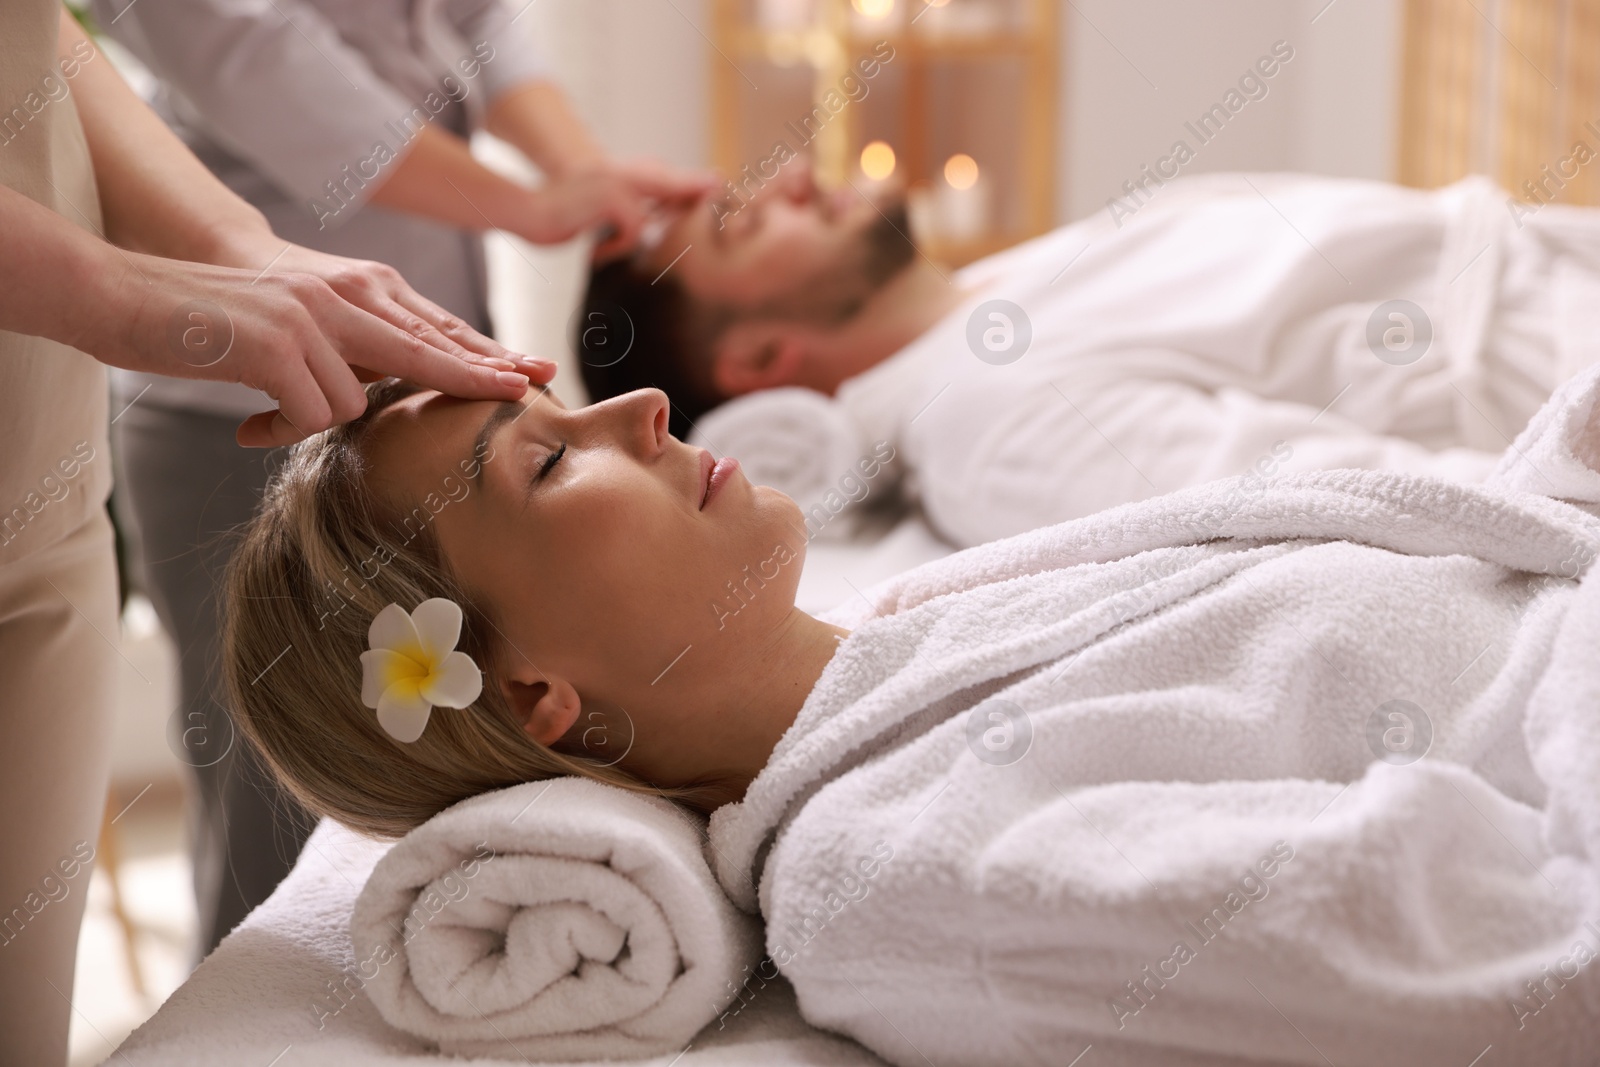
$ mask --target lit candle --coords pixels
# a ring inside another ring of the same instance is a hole
[[[860,155],[860,165],[864,174],[868,179],[876,181],[886,180],[893,174],[896,167],[896,157],[892,146],[881,140],[875,140],[864,147]]]
[[[988,187],[981,175],[976,161],[969,155],[958,153],[947,160],[944,169],[944,181],[938,184],[937,212],[941,236],[950,241],[965,242],[980,239],[989,229],[989,204]]]
[[[854,31],[864,34],[880,33],[887,29],[897,28],[901,16],[895,0],[852,0]]]
[[[918,182],[909,189],[906,197],[907,219],[911,232],[910,236],[915,241],[937,241],[941,236],[935,190],[932,182],[924,180]]]
[[[896,168],[896,157],[892,146],[880,139],[867,144],[860,153],[858,171],[855,184],[860,192],[875,203],[881,202],[886,187],[890,184]]]

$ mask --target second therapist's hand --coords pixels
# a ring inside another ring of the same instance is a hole
[[[600,263],[634,249],[646,220],[658,205],[686,205],[710,193],[716,186],[717,178],[708,172],[684,171],[648,160],[632,162],[607,161],[578,168],[551,180],[528,196],[524,216],[512,231],[535,244],[549,244],[565,241],[588,229],[604,226],[606,233],[592,255]]]
[[[387,265],[327,255],[272,239],[229,251],[230,266],[214,266],[128,253],[111,273],[100,331],[88,323],[79,347],[114,366],[180,377],[241,382],[263,391],[279,403],[279,410],[251,416],[237,431],[240,445],[266,447],[290,443],[362,414],[367,404],[361,381],[393,375],[466,399],[518,399],[531,381],[541,385],[554,377],[555,364],[515,355],[419,295]]]

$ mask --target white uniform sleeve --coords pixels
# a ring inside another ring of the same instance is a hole
[[[378,141],[395,142],[386,126],[410,112],[411,102],[374,72],[363,54],[347,45],[330,23],[307,0],[166,0],[128,5],[122,0],[95,0],[94,10],[101,23],[193,107],[216,142],[252,165],[291,197],[306,201],[326,195],[325,184],[369,155]],[[376,188],[369,183],[362,196]]]
[[[482,64],[481,73],[486,99],[491,101],[508,91],[530,82],[550,80],[550,73],[532,34],[532,18],[528,11],[534,0],[456,0],[445,13],[470,50],[483,42],[493,49],[493,60]]]
[[[1240,479],[1242,492],[1257,492],[1279,474],[1338,468],[1382,469],[1433,475],[1478,484],[1491,476],[1501,454],[1466,448],[1431,449],[1403,438],[1375,433],[1334,413],[1297,403],[1264,399],[1233,388],[1212,393],[1180,382],[1124,380],[1109,383],[1045,385],[1020,398],[1015,389],[966,391],[959,404],[933,405],[917,421],[907,450],[919,473],[919,490],[930,521],[961,546],[994,540],[1196,484],[1226,478]]]

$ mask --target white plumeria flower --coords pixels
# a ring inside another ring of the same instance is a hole
[[[363,667],[362,703],[377,710],[378,721],[387,733],[402,742],[413,742],[422,734],[434,706],[465,708],[478,699],[483,687],[482,673],[470,656],[454,649],[460,635],[463,617],[461,607],[449,599],[432,597],[409,614],[397,604],[390,604],[376,616],[369,629],[369,650],[360,654]]]

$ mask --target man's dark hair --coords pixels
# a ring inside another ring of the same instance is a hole
[[[574,327],[573,347],[591,403],[642,388],[660,387],[671,399],[670,433],[685,440],[693,422],[722,401],[710,379],[711,347],[718,333],[707,310],[698,307],[684,288],[671,276],[656,277],[629,257],[593,269]]]
[[[684,439],[695,421],[724,400],[711,378],[715,346],[730,325],[743,318],[766,316],[800,321],[839,323],[857,314],[872,294],[911,263],[917,252],[910,240],[906,204],[902,199],[881,209],[880,216],[861,236],[855,251],[835,268],[756,309],[740,309],[723,303],[694,298],[670,273],[653,272],[633,257],[615,261],[593,269],[574,327],[573,347],[592,403],[641,388],[656,386],[666,392],[672,404],[669,426],[674,436]]]

